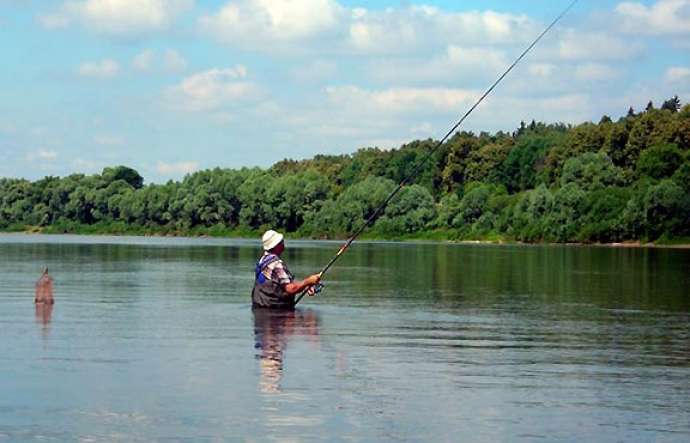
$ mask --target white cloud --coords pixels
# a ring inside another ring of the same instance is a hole
[[[133,57],[132,64],[135,69],[142,72],[146,72],[151,70],[153,66],[154,53],[151,49],[147,49]]]
[[[457,110],[475,101],[479,95],[476,91],[447,88],[395,88],[377,91],[370,91],[354,86],[346,86],[342,87],[330,87],[325,89],[330,102],[338,106],[343,106],[352,109],[359,109],[361,113],[366,109],[375,112],[397,113],[416,112],[423,109],[431,108],[444,112]]]
[[[305,82],[326,79],[333,76],[337,71],[337,65],[335,62],[324,60],[315,60],[303,65],[301,65],[291,70],[291,74],[294,79]]]
[[[479,126],[482,130],[493,129],[503,129],[517,126],[521,120],[526,121],[534,120],[548,122],[556,122],[579,123],[593,118],[592,102],[589,96],[585,94],[569,93],[558,93],[543,97],[499,95],[488,98],[469,122]]]
[[[88,62],[81,64],[78,70],[79,75],[84,77],[101,78],[108,78],[116,76],[120,72],[120,67],[118,63],[111,59],[105,59],[99,62]]]
[[[553,64],[549,63],[535,63],[528,66],[528,71],[532,76],[546,78],[551,76],[557,68],[557,66]]]
[[[240,44],[254,41],[272,44],[283,41],[292,41],[306,38],[316,35],[334,27],[337,23],[343,9],[335,0],[239,0],[226,3],[216,14],[203,16],[199,21],[201,28],[210,33],[218,39],[231,44]]]
[[[169,99],[173,101],[174,107],[184,110],[195,111],[214,110],[226,106],[231,106],[258,99],[262,92],[258,85],[246,79],[247,71],[244,66],[239,65],[232,68],[221,69],[216,68],[195,74],[184,79],[177,85],[169,89],[167,93]]]
[[[158,161],[156,165],[156,171],[160,174],[164,175],[179,174],[185,174],[194,172],[199,170],[199,163],[195,161],[185,161],[181,162],[167,163],[162,161]]]
[[[608,65],[595,63],[589,63],[578,66],[574,72],[577,79],[584,80],[590,80],[592,81],[613,79],[619,75],[618,71]]]
[[[627,32],[638,34],[651,34],[655,35],[668,34],[690,34],[690,0],[659,0],[652,5],[648,6],[638,2],[625,2],[620,4],[616,7],[616,11],[620,17],[621,23],[621,29]]]
[[[31,162],[38,161],[52,161],[56,160],[58,156],[58,152],[51,150],[41,149],[36,151],[30,152],[26,155],[26,159]]]
[[[494,73],[503,70],[509,66],[508,62],[505,58],[503,52],[494,49],[477,47],[473,48],[460,47],[452,45],[448,47],[448,59],[451,64],[456,65],[464,65],[481,71]]]
[[[361,8],[349,8],[333,0],[237,0],[226,4],[214,14],[202,16],[198,22],[201,30],[230,45],[275,50],[277,46],[300,43],[294,48],[303,51],[320,51],[326,43],[331,53],[353,53],[404,54],[416,49],[449,44],[470,46],[500,43],[511,45],[523,42],[536,28],[534,22],[524,15],[503,14],[492,11],[454,13],[427,6],[414,6],[376,10]]]
[[[435,57],[430,60],[420,59],[378,58],[369,65],[369,75],[376,79],[395,84],[445,81],[466,84],[471,81],[478,81],[482,84],[486,84],[501,72],[508,67],[509,63],[505,56],[503,51],[488,47],[462,47],[450,44],[443,55]]]
[[[423,122],[418,125],[411,128],[410,129],[410,133],[413,134],[418,135],[431,136],[435,135],[434,132],[432,125],[428,122]]]
[[[665,77],[666,81],[673,83],[677,83],[686,81],[690,81],[690,68],[686,67],[671,67],[666,70]]]
[[[601,32],[584,32],[566,31],[558,46],[558,56],[565,60],[591,61],[608,60],[626,60],[639,54],[643,49],[639,43],[630,40],[611,33]]]
[[[535,24],[525,16],[498,13],[493,11],[453,13],[426,6],[413,6],[406,8],[389,8],[382,11],[353,10],[348,28],[348,44],[357,51],[377,53],[404,53],[413,48],[420,48],[447,43],[452,45],[501,44],[515,44],[523,40],[525,34],[530,34]]]
[[[418,46],[418,36],[417,31],[412,24],[401,21],[397,23],[390,23],[384,20],[368,20],[369,15],[365,15],[359,20],[354,21],[349,27],[349,44],[355,49],[361,52],[379,52],[384,53],[397,52],[401,52],[402,48],[407,48]]]
[[[179,72],[184,71],[187,67],[187,63],[184,57],[174,50],[169,49],[164,52],[164,67],[167,72]]]
[[[150,49],[145,49],[134,57],[132,60],[132,65],[135,70],[142,72],[150,72],[163,69],[162,70],[169,73],[178,73],[183,71],[186,69],[187,65],[185,58],[176,51],[171,49],[167,49],[162,56],[157,55],[156,52]]]
[[[73,22],[78,22],[83,26],[97,33],[118,37],[130,38],[153,32],[158,32],[169,28],[179,15],[191,9],[194,5],[194,0],[85,0],[77,1],[71,0],[64,3],[61,9],[57,12],[40,17],[39,20],[43,26],[49,29],[53,29],[67,26]]]

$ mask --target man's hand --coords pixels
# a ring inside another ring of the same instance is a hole
[[[308,285],[309,286],[313,286],[319,283],[321,278],[319,274],[314,274],[304,279],[304,283]]]
[[[321,278],[319,274],[315,274],[305,278],[304,280],[285,284],[283,287],[288,295],[294,295],[319,283]]]

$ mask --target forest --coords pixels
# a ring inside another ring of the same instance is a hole
[[[631,109],[616,121],[605,115],[598,122],[575,125],[522,122],[513,133],[458,132],[446,141],[420,169],[419,173],[391,202],[365,234],[367,238],[606,243],[628,241],[677,242],[690,237],[690,103],[683,106],[676,96],[656,108],[651,101],[641,113]],[[416,140],[395,149],[364,148],[348,155],[320,155],[304,160],[285,159],[268,168],[210,169],[188,174],[182,180],[147,184],[137,171],[127,166],[108,167],[96,175],[73,174],[65,177],[48,176],[36,181],[14,178],[0,178],[0,230],[57,233],[106,233],[110,234],[252,236],[269,227],[291,233],[291,238],[343,238],[362,225],[391,191],[438,141]]]

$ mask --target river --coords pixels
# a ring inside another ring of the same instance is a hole
[[[277,315],[253,315],[249,302],[254,263],[260,253],[258,240],[59,236],[0,234],[0,442],[288,441],[378,441],[512,441],[690,442],[690,250],[628,249],[570,246],[513,246],[356,242],[327,275],[324,293],[304,300],[296,312]],[[338,250],[338,243],[289,241],[283,258],[298,277],[316,271]],[[34,285],[45,265],[54,279],[55,306],[34,308]]]

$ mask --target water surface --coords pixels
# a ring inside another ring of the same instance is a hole
[[[0,441],[291,441],[690,441],[690,252],[685,250],[541,246],[355,243],[328,275],[323,295],[305,300],[294,314],[253,314],[248,304],[254,264],[259,254],[258,241],[196,239],[0,235]],[[298,277],[319,269],[338,248],[338,243],[289,241],[284,259]],[[45,265],[55,280],[55,307],[34,308],[34,284]]]

